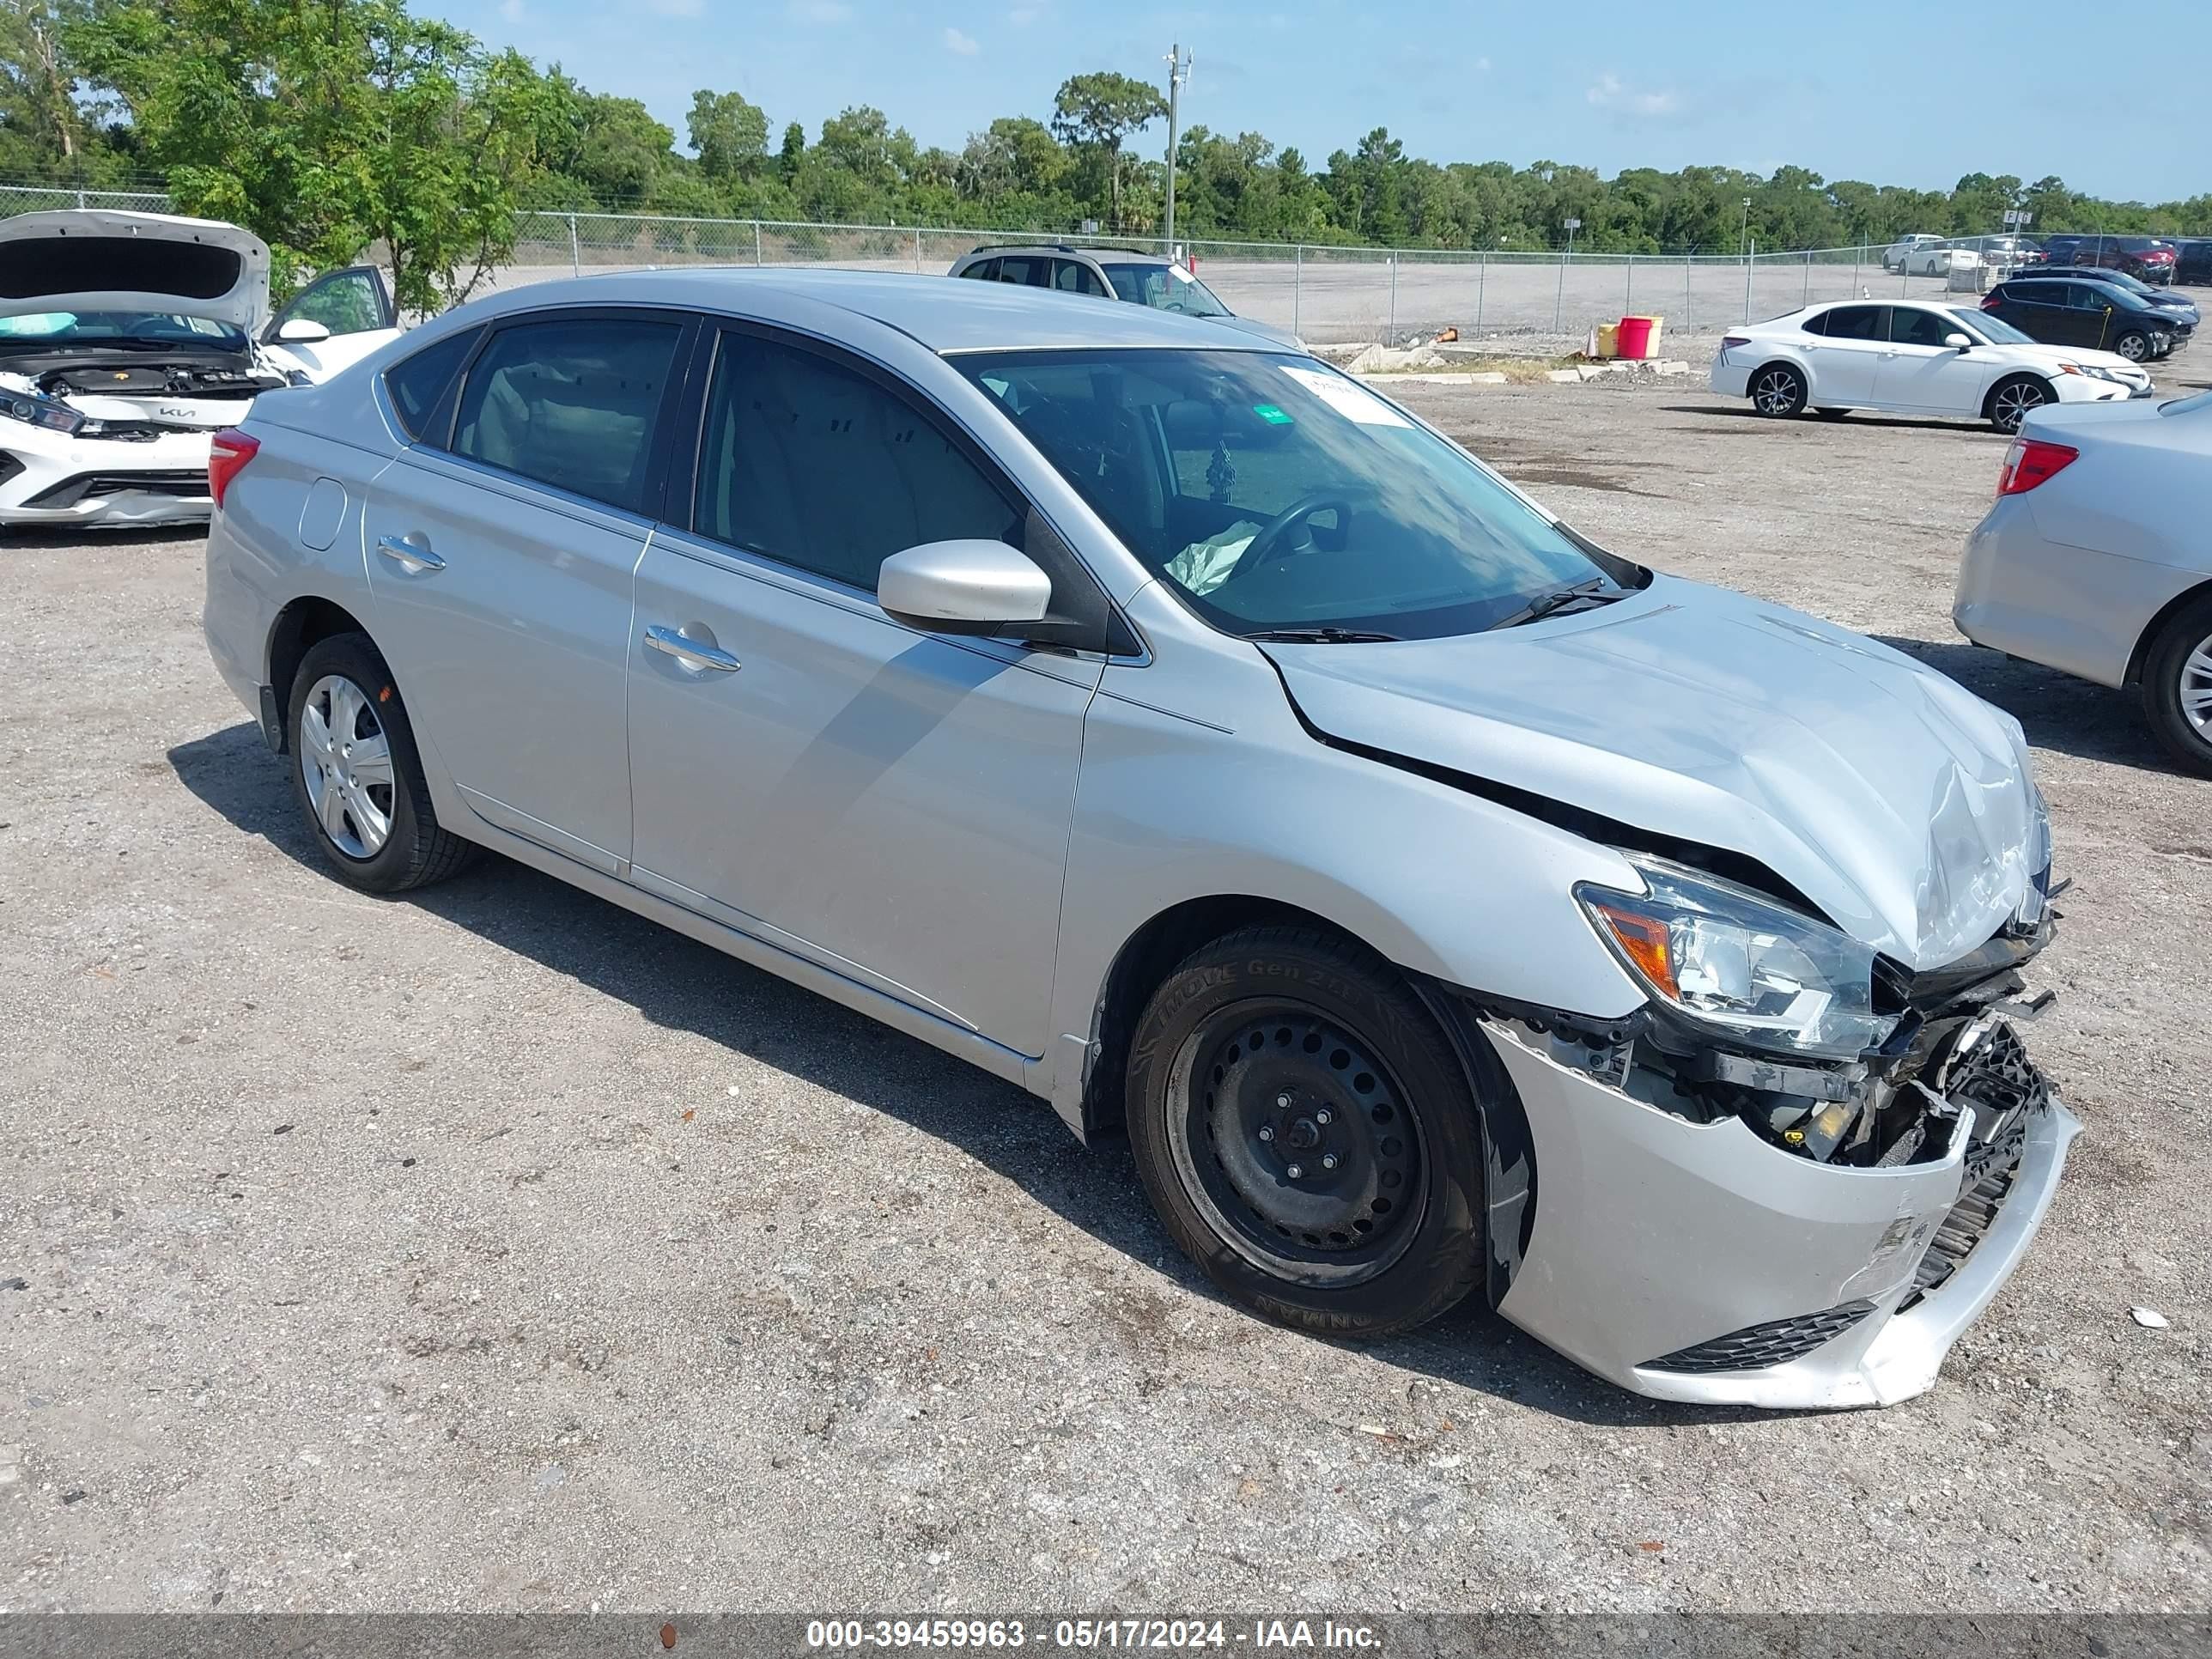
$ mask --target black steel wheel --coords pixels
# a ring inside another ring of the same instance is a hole
[[[1231,1296],[1274,1319],[1328,1334],[1371,1336],[1408,1328],[1445,1310],[1479,1283],[1486,1268],[1478,1094],[1436,1021],[1389,966],[1350,942],[1317,930],[1275,927],[1243,930],[1194,952],[1156,991],[1133,1033],[1127,1081],[1128,1121],[1136,1162],[1149,1195],[1176,1241]],[[1510,1087],[1500,1071],[1480,1080],[1482,1089]]]

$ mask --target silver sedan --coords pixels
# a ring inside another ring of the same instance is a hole
[[[2150,728],[2180,763],[2212,774],[2212,392],[2158,403],[2046,406],[2030,415],[2004,459],[1996,501],[1968,542],[1958,578],[1954,624],[1971,641],[2112,688],[2137,688]]]
[[[1314,359],[1208,322],[942,278],[764,270],[647,274],[543,284],[458,309],[327,386],[269,395],[215,446],[205,629],[217,668],[260,722],[336,878],[382,893],[447,876],[489,847],[953,1052],[1047,1101],[1079,1137],[1125,1133],[1162,1225],[1230,1297],[1317,1334],[1370,1338],[1415,1326],[1471,1296],[1623,1387],[1680,1400],[1825,1407],[1912,1395],[2022,1259],[2077,1128],[2000,1012],[2050,934],[2051,837],[2016,722],[1894,652],[1810,617],[1661,574],[1596,545],[1408,412]]]

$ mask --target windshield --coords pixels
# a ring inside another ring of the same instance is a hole
[[[1991,343],[2037,344],[2030,336],[1991,313],[1963,308],[1953,308],[1953,313],[1966,333],[1978,335]]]
[[[244,350],[247,343],[243,331],[231,325],[204,318],[137,312],[52,312],[0,318],[0,351],[40,349],[58,346],[106,344],[119,342],[187,345],[221,350]]]
[[[1123,301],[1175,313],[1204,318],[1233,315],[1203,283],[1176,266],[1152,264],[1103,264],[1103,268],[1117,296]]]
[[[1208,622],[1237,635],[1326,629],[1401,638],[1471,633],[1520,617],[1531,604],[1578,585],[1614,591],[1608,570],[1558,526],[1483,468],[1351,379],[1305,358],[1233,350],[1072,350],[959,356],[956,359],[1135,555]]]

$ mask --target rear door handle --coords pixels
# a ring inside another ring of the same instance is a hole
[[[658,624],[647,627],[645,636],[647,645],[696,669],[723,672],[735,672],[742,666],[738,657],[714,645],[694,640],[676,629]]]
[[[376,542],[378,551],[409,574],[446,568],[446,561],[431,550],[427,538],[416,532],[404,536],[383,536]]]

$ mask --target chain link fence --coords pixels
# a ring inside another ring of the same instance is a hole
[[[1524,335],[1560,344],[1579,340],[1595,323],[1629,314],[1659,314],[1671,335],[1708,335],[1821,301],[1981,291],[2011,272],[2021,256],[2013,237],[1961,239],[1886,260],[1883,246],[1682,255],[1382,248],[1188,240],[1174,248],[1233,312],[1295,331],[1313,343],[1405,343],[1455,327],[1464,338]],[[511,261],[491,271],[478,289],[508,289],[554,276],[690,265],[811,266],[941,274],[979,245],[1053,243],[1169,254],[1159,239],[1028,234],[945,228],[818,224],[581,212],[523,212]],[[0,185],[0,215],[88,205],[167,212],[167,195]]]

